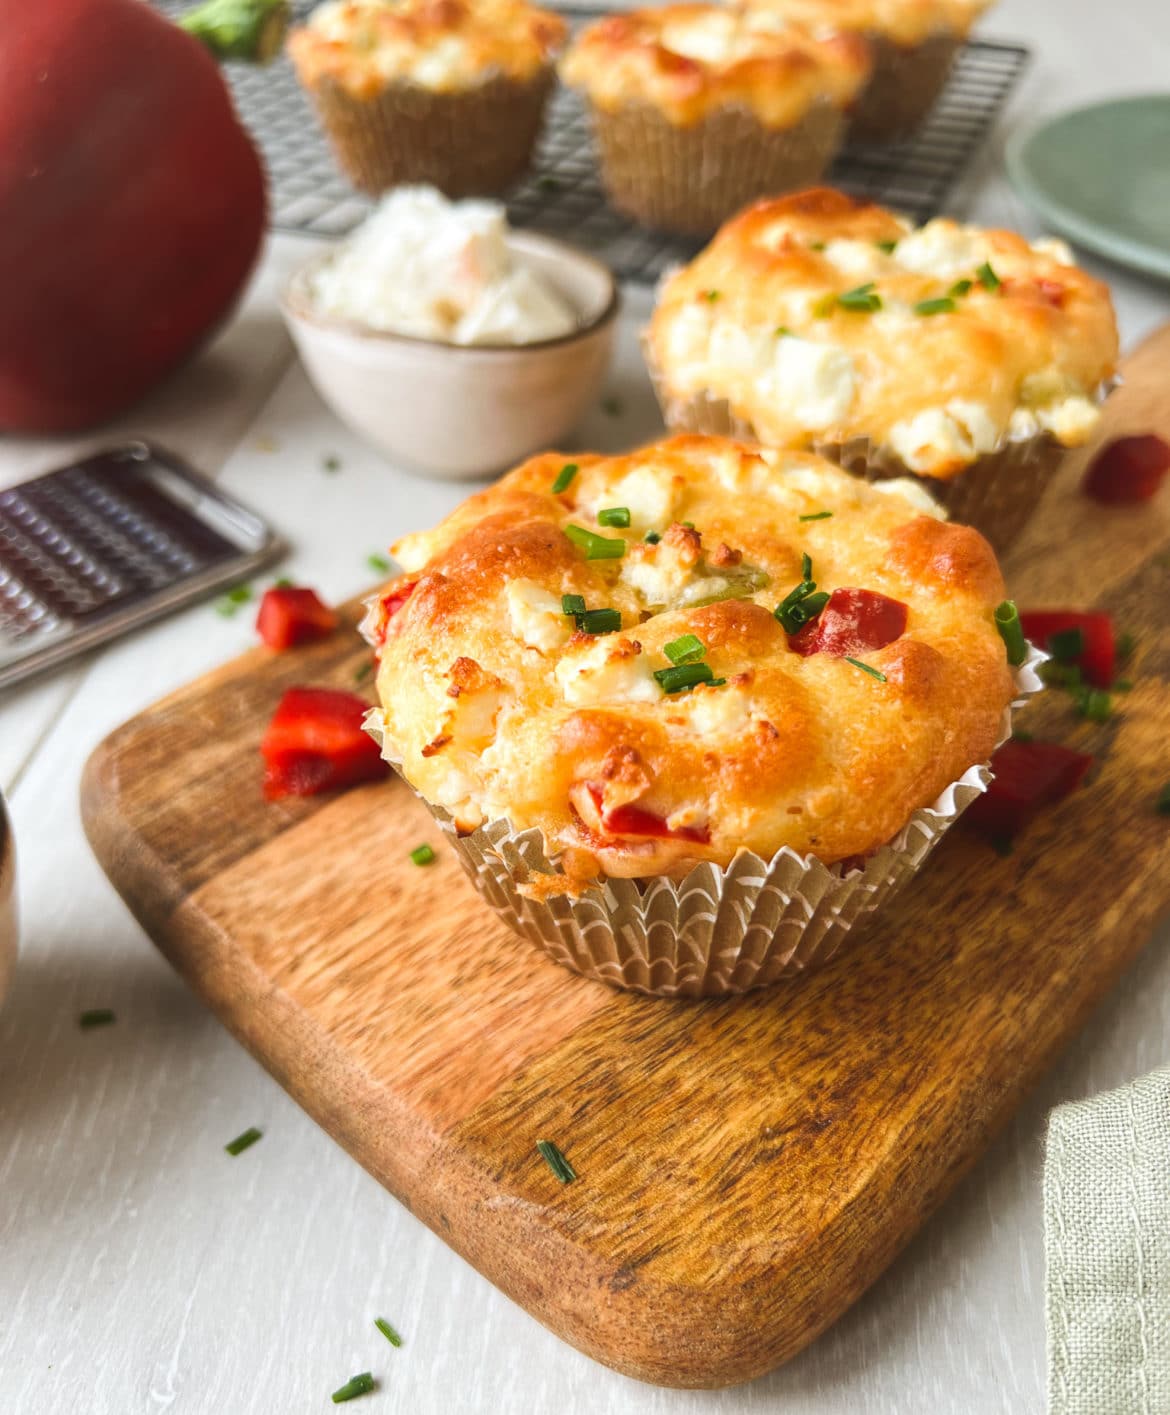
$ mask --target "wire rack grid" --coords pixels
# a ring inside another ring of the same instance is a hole
[[[927,121],[911,138],[896,144],[846,147],[833,165],[827,181],[856,196],[876,201],[921,222],[941,212],[955,183],[966,169],[1027,64],[1029,49],[1019,44],[979,39],[969,41],[957,56],[947,86]],[[623,279],[651,284],[676,263],[688,260],[703,243],[644,229],[609,206],[599,180],[586,111],[577,94],[561,86],[554,95],[531,171],[504,195],[511,224],[563,236],[600,258]],[[337,168],[308,100],[283,56],[264,69],[235,63],[226,67],[239,112],[264,153],[270,177],[272,221],[274,229],[341,237],[353,229],[371,211],[371,199],[355,191]],[[563,10],[574,28],[603,13],[591,6]],[[163,0],[159,7],[172,14],[183,7],[172,0]],[[294,8],[300,17],[311,7],[299,2]]]

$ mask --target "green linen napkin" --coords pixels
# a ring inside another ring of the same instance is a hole
[[[1163,1069],[1111,1093],[1055,1108],[1049,1120],[1044,1180],[1049,1415],[1170,1415],[1170,1069]]]

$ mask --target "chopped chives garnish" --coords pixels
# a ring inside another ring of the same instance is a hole
[[[920,316],[929,316],[947,312],[953,312],[956,308],[954,299],[948,296],[919,301],[914,306],[914,313]]]
[[[587,634],[600,635],[621,631],[622,623],[620,610],[611,608],[601,608],[587,611],[576,616],[576,627]]]
[[[362,683],[374,673],[374,663],[371,661],[366,661],[359,666],[355,671],[353,678],[355,683]]]
[[[829,292],[816,300],[812,306],[812,312],[814,317],[822,319],[830,316],[836,308],[837,302],[837,297],[835,293]]]
[[[661,539],[661,535],[654,531],[649,531],[644,538],[645,543],[653,545],[660,543]]]
[[[1118,663],[1125,663],[1131,658],[1136,647],[1136,638],[1130,631],[1125,631],[1118,636],[1116,643],[1116,655]]]
[[[955,297],[962,297],[967,295],[970,291],[973,285],[973,280],[965,278],[956,282],[951,288],[949,292],[950,296]]]
[[[870,312],[882,309],[882,301],[874,286],[874,282],[868,282],[854,289],[837,295],[836,301],[839,306],[847,310],[857,312]]]
[[[432,847],[427,843],[422,843],[410,851],[410,859],[417,866],[424,866],[433,862],[435,858],[435,853]]]
[[[1170,816],[1170,781],[1161,787],[1155,805],[1155,809],[1158,814]]]
[[[996,609],[994,615],[995,625],[1005,645],[1009,665],[1016,666],[1022,664],[1026,656],[1027,648],[1017,607],[1014,601],[1004,600]]]
[[[694,530],[695,528],[693,522],[689,520],[685,520],[679,523],[683,528]]]
[[[720,298],[720,292],[715,289],[710,289],[705,292],[704,297],[708,302],[714,302]]]
[[[393,568],[391,562],[384,556],[378,553],[371,553],[367,558],[367,563],[370,568],[379,573],[389,573]]]
[[[1114,682],[1112,686],[1112,691],[1123,694],[1132,691],[1134,685],[1132,681],[1127,679],[1119,679]]]
[[[881,682],[887,682],[886,675],[877,669],[855,658],[849,656],[845,656],[845,661],[858,668],[877,680]]]
[[[567,1184],[577,1179],[577,1174],[561,1150],[554,1142],[546,1140],[539,1140],[536,1144],[536,1148],[555,1176],[563,1184]]]
[[[1023,729],[1013,729],[1012,736],[1013,739],[1022,743],[1031,743],[1034,739],[1033,734]]]
[[[339,457],[335,455],[328,455],[323,458],[322,463],[323,469],[328,472],[335,472],[341,468],[341,461]]]
[[[614,417],[620,416],[623,410],[623,406],[621,400],[615,396],[611,395],[604,398],[601,402],[601,409],[607,416]]]
[[[824,520],[832,517],[834,513],[830,510],[823,510],[815,513],[800,515],[798,519],[801,522],[810,522]]]
[[[273,588],[288,588],[294,586],[294,582],[290,577],[282,576],[273,581]]]
[[[375,1319],[374,1323],[377,1328],[394,1347],[399,1348],[403,1345],[402,1339],[394,1327],[384,1319],[379,1317]]]
[[[1061,662],[1069,662],[1078,658],[1084,650],[1084,637],[1082,629],[1077,626],[1051,633],[1046,646],[1054,658]]]
[[[92,1009],[81,1012],[78,1019],[78,1024],[82,1031],[114,1023],[116,1019],[115,1013],[111,1009],[103,1008],[101,1009]]]
[[[599,510],[597,516],[598,523],[603,526],[621,528],[628,528],[630,524],[630,510],[626,507],[612,507]]]
[[[823,241],[817,241],[810,243],[809,249],[817,252],[824,251],[826,247],[826,243]]]
[[[812,577],[812,563],[810,554],[806,552],[802,554],[801,566],[802,580],[806,581],[810,581]]]
[[[586,602],[584,596],[572,594],[566,594],[561,597],[562,613],[567,616],[575,616],[586,613]]]
[[[223,617],[233,617],[240,607],[251,600],[253,594],[252,587],[248,584],[242,584],[234,587],[229,590],[215,602],[215,611]]]
[[[250,1127],[224,1146],[226,1152],[234,1158],[257,1142],[262,1136],[262,1132],[257,1127]]]
[[[788,326],[781,325],[776,328],[775,333],[775,337],[785,337],[793,335],[791,330]]]
[[[584,528],[571,524],[564,528],[564,533],[575,545],[584,550],[587,560],[620,558],[625,554],[626,544],[624,540],[602,537]]]
[[[700,684],[714,682],[714,673],[706,662],[689,662],[655,671],[654,676],[664,692],[669,695],[692,688]]]
[[[365,1394],[372,1392],[375,1388],[375,1382],[371,1372],[366,1371],[353,1376],[341,1387],[332,1393],[331,1399],[334,1404],[346,1402]]]
[[[986,289],[993,292],[1003,284],[992,268],[989,262],[985,262],[976,269],[976,277],[980,283]]]
[[[898,243],[896,240],[879,240],[874,243],[877,248],[887,254],[891,253],[895,250]]]
[[[794,633],[820,614],[831,597],[827,592],[821,591],[807,595],[789,608],[783,621],[787,632]]]
[[[1112,702],[1109,692],[1099,689],[1085,689],[1077,697],[1077,706],[1081,715],[1090,721],[1101,723],[1108,719],[1112,710]]]
[[[700,661],[705,656],[707,648],[696,635],[688,633],[664,645],[663,651],[673,664],[677,665]]]
[[[1038,669],[1039,676],[1047,685],[1067,688],[1071,691],[1079,690],[1082,686],[1082,675],[1079,666],[1072,664],[1061,664],[1051,659],[1041,664]]]
[[[565,463],[553,482],[551,490],[553,494],[559,494],[564,492],[572,482],[578,471],[578,465],[574,463]]]

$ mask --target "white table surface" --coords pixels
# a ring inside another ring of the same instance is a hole
[[[76,801],[85,756],[123,718],[252,642],[252,613],[224,621],[204,604],[0,700],[0,782],[14,812],[23,920],[22,952],[13,992],[0,1018],[0,1411],[23,1415],[126,1415],[161,1410],[279,1415],[329,1408],[328,1394],[354,1372],[372,1368],[384,1384],[354,1410],[506,1414],[548,1411],[716,1415],[774,1409],[798,1415],[975,1415],[1042,1411],[1044,1375],[1040,1177],[1044,1115],[1054,1103],[1115,1085],[1168,1059],[1170,965],[1165,929],[973,1173],[869,1294],[820,1341],[781,1370],[735,1391],[677,1392],[642,1386],[592,1363],[539,1326],[424,1229],[314,1125],[183,987],[126,912],[86,848]],[[116,429],[70,441],[0,440],[0,487],[56,464],[74,449],[106,444],[120,431],[153,436],[189,457],[267,515],[294,547],[283,571],[340,598],[368,582],[367,553],[446,512],[467,489],[410,479],[358,444],[321,405],[296,364],[275,312],[274,291],[305,245],[286,237],[273,241],[239,318],[198,361]],[[985,30],[1030,42],[1038,58],[953,209],[976,220],[1041,230],[1004,181],[1000,153],[1006,133],[1047,113],[1101,95],[1161,88],[1170,69],[1170,24],[1164,0],[1004,0]],[[582,444],[616,448],[649,436],[659,427],[633,339],[643,304],[631,298],[611,385],[626,405],[619,420],[595,411],[582,430]],[[1112,281],[1127,343],[1170,316],[1170,290],[1086,261]],[[114,1007],[117,1025],[83,1034],[75,1023],[82,1008]],[[238,1160],[224,1156],[223,1143],[253,1123],[265,1138]],[[379,1313],[399,1326],[406,1345],[393,1351],[370,1324]],[[320,468],[329,453],[344,463],[334,476]]]

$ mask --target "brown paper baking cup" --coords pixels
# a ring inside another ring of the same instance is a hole
[[[901,46],[887,36],[875,33],[867,34],[873,61],[872,75],[852,111],[848,133],[849,140],[866,143],[893,141],[907,136],[919,127],[937,101],[947,81],[953,62],[962,42],[960,37],[948,31],[929,36],[916,46]]]
[[[717,109],[700,122],[687,126],[674,125],[651,103],[629,103],[612,112],[593,107],[592,121],[600,158],[602,181],[612,205],[648,227],[696,235],[708,235],[730,216],[755,199],[816,184],[835,155],[844,137],[844,116],[827,102],[818,102],[795,126],[779,129],[764,127],[748,108],[737,105]]]
[[[991,775],[986,765],[975,765],[930,805],[915,811],[899,835],[869,856],[861,867],[830,866],[785,847],[768,860],[743,850],[726,866],[698,863],[681,879],[608,879],[577,894],[530,898],[524,887],[534,875],[560,874],[537,829],[518,831],[501,819],[461,837],[447,811],[426,802],[479,893],[504,922],[564,966],[598,981],[663,998],[706,998],[743,993],[828,960],[850,933],[916,873],[945,832],[987,785]],[[1043,686],[1036,670],[1046,656],[1033,649],[1016,674],[1016,704]],[[376,709],[367,720],[367,730],[384,746]],[[1011,708],[1002,719],[999,742],[1011,734]]]
[[[1068,450],[1047,432],[1025,439],[1004,442],[997,450],[983,454],[953,478],[943,480],[913,473],[894,453],[859,436],[844,444],[812,442],[809,450],[872,482],[903,477],[918,483],[945,508],[950,519],[979,529],[999,555],[1006,553],[1021,535]],[[653,358],[647,338],[643,339],[644,358],[665,421],[670,428],[762,442],[751,423],[735,415],[726,399],[702,391],[681,398],[672,394]],[[1112,385],[1105,385],[1097,392],[1098,400],[1106,397]]]
[[[339,165],[358,188],[374,195],[403,183],[430,183],[452,198],[499,193],[528,168],[554,78],[548,66],[526,83],[498,76],[470,89],[449,93],[435,92],[409,82],[392,83],[372,99],[357,99],[328,77],[308,89]]]

